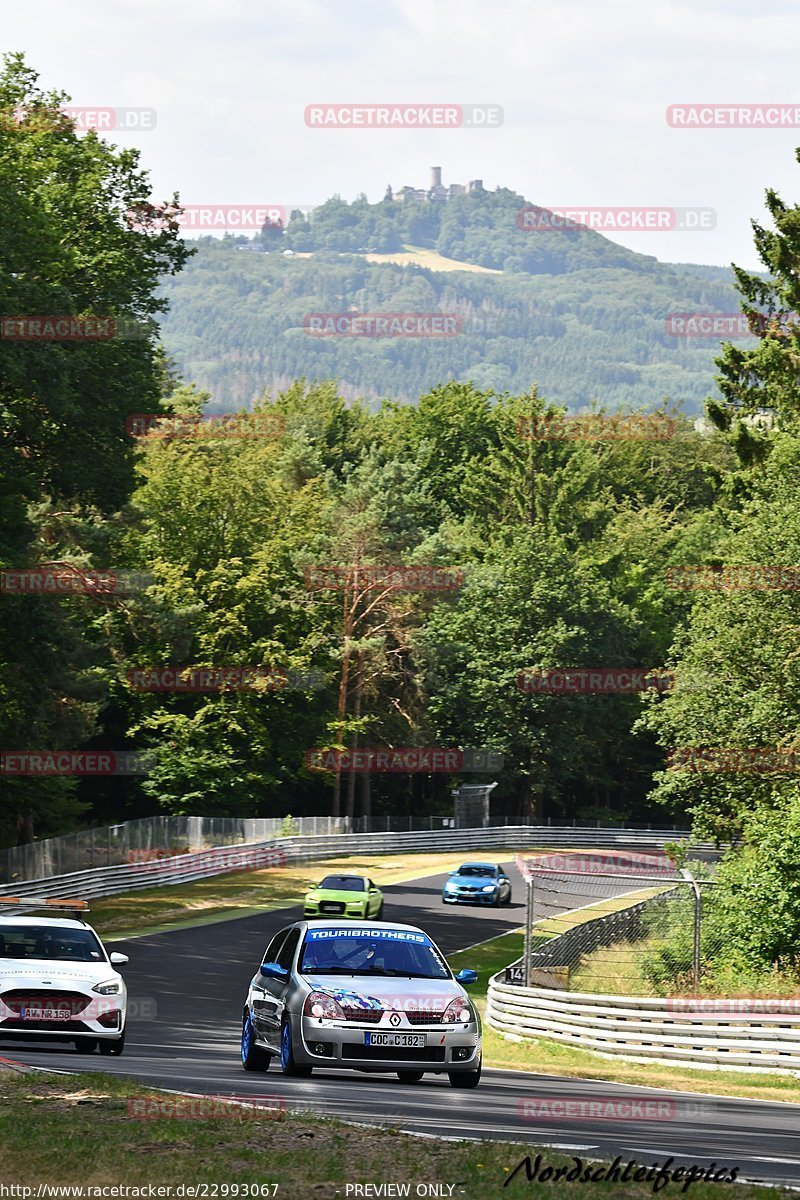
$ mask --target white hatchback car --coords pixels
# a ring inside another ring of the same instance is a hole
[[[123,978],[115,968],[128,962],[128,956],[118,953],[108,953],[94,930],[82,920],[31,915],[0,916],[0,1035],[19,1039],[72,1041],[77,1051],[92,1053],[99,1047],[101,1054],[120,1055],[123,1051],[125,1038],[127,994]],[[77,901],[70,908],[84,907]]]

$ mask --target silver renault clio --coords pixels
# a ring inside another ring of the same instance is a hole
[[[423,931],[413,926],[382,922],[356,923],[299,921],[281,930],[267,946],[260,969],[251,981],[243,1011],[241,1053],[244,1070],[264,1071],[276,1055],[284,1075],[309,1076],[315,1067],[396,1073],[402,1082],[415,1083],[426,1073],[446,1073],[453,1088],[476,1088],[481,1076],[481,1031],[479,1017],[463,986],[477,981],[476,972],[464,969],[454,976],[438,948]]]

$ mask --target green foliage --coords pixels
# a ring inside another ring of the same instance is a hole
[[[131,230],[125,214],[146,199],[149,185],[134,150],[118,150],[92,133],[81,135],[58,111],[68,97],[43,91],[20,55],[8,55],[0,79],[0,312],[4,315],[92,315],[136,322],[142,336],[104,341],[3,341],[0,359],[0,568],[21,569],[41,562],[66,561],[82,568],[123,566],[114,554],[116,513],[124,507],[134,484],[134,454],[124,425],[131,412],[158,409],[165,366],[152,319],[165,305],[155,294],[160,279],[181,267],[189,254],[169,221],[159,233]],[[110,660],[106,612],[93,600],[3,595],[0,618],[0,745],[36,749],[78,748],[100,731],[99,714],[106,700]],[[74,778],[9,779],[0,822],[0,840],[55,833],[83,810]]]
[[[720,889],[707,922],[709,935],[721,948],[717,960],[736,969],[766,972],[774,968],[800,975],[800,871],[800,791],[794,783],[779,808],[760,807],[749,815],[745,826],[743,844],[739,851],[727,854],[719,868]]]
[[[760,335],[753,349],[727,344],[717,361],[720,371],[717,382],[723,399],[709,407],[709,416],[722,429],[730,429],[743,462],[760,461],[768,451],[769,434],[753,425],[753,419],[767,415],[777,419],[780,429],[797,431],[800,414],[799,362],[800,350],[800,205],[789,206],[771,189],[767,189],[764,201],[775,228],[768,229],[753,221],[755,249],[768,274],[758,275],[733,267],[742,310],[751,318],[752,326]],[[800,163],[799,148],[795,155]]]
[[[648,712],[642,723],[655,732],[665,748],[713,747],[726,748],[793,747],[800,713],[800,677],[797,664],[796,633],[800,619],[800,593],[795,589],[747,586],[747,569],[750,564],[772,567],[800,562],[800,511],[796,503],[800,480],[800,439],[777,434],[767,464],[750,480],[749,495],[738,508],[720,509],[721,522],[713,543],[692,561],[722,565],[744,564],[744,588],[721,585],[695,592],[687,621],[680,629],[669,660],[677,672],[674,692]],[[722,839],[741,836],[748,813],[757,805],[782,806],[795,790],[790,775],[776,773],[671,769],[658,774],[655,795],[660,801],[685,806],[692,815],[698,836]]]

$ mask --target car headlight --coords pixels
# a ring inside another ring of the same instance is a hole
[[[452,882],[446,882],[443,888],[447,891],[451,891],[456,889],[457,885]]]
[[[455,998],[447,1007],[442,1017],[443,1023],[467,1023],[473,1021],[474,1019],[472,1010],[468,1002],[461,998]]]
[[[497,890],[497,884],[491,884],[489,885],[483,886],[481,890],[484,892],[491,892]]]
[[[305,1000],[303,1011],[303,1016],[321,1019],[328,1019],[345,1020],[345,1015],[339,1003],[332,997],[320,991],[312,991]]]
[[[104,995],[118,994],[121,989],[119,980],[109,980],[107,981],[96,985],[91,989],[95,992]]]

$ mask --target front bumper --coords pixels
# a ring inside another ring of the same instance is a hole
[[[78,1037],[117,1040],[126,1028],[126,994],[103,996],[96,993],[84,992],[73,986],[69,990],[66,999],[43,999],[35,994],[28,997],[20,996],[21,989],[12,989],[0,995],[0,1037],[30,1040],[73,1040]],[[34,1006],[58,1014],[69,1012],[69,1019],[53,1016],[30,1019],[29,1012]]]
[[[351,1021],[339,1021],[302,1017],[294,1023],[294,1055],[297,1062],[315,1067],[346,1068],[380,1072],[393,1072],[406,1070],[443,1071],[474,1071],[481,1054],[481,1032],[476,1022],[458,1026],[420,1025],[398,1029]],[[365,1034],[384,1033],[426,1034],[425,1048],[369,1046],[365,1044]]]
[[[327,902],[313,901],[304,901],[304,917],[341,920],[343,919],[364,920],[368,917],[368,906],[362,902],[351,904],[343,904],[341,912],[335,912],[320,909],[320,904]]]
[[[445,903],[455,903],[485,905],[494,905],[498,897],[498,893],[496,890],[491,893],[453,893],[443,892],[443,899]]]

